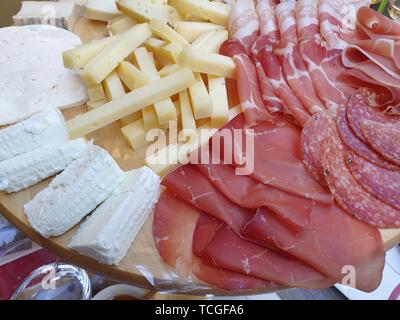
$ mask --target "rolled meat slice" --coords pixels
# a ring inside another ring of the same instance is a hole
[[[318,10],[318,0],[298,0],[296,3],[296,9],[297,33],[299,40],[299,42],[305,39],[317,37],[320,37],[319,23]]]

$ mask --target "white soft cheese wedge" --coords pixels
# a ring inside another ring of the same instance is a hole
[[[63,109],[84,104],[88,99],[86,87],[75,70],[67,70],[63,64],[62,53],[81,44],[80,38],[67,30],[45,25],[30,25],[28,26],[0,28],[0,105],[0,126],[18,122],[42,110],[56,107]]]
[[[29,202],[24,206],[24,210],[32,227],[44,237],[58,236],[69,230],[110,196],[123,180],[125,176],[123,172],[109,154],[103,149],[97,146],[89,145],[87,151],[79,158],[73,162],[59,175],[51,182],[49,186],[38,194]]]
[[[0,162],[0,190],[9,193],[20,191],[38,183],[43,180],[56,174],[62,171],[73,161],[79,158],[87,150],[87,145],[84,139],[77,139],[58,145],[47,145],[30,152],[22,154],[16,157]]]
[[[147,167],[143,167],[126,173],[127,177],[118,189],[82,224],[68,246],[81,254],[92,258],[104,264],[111,265],[118,265],[125,256],[127,252],[144,223],[152,212],[160,194],[160,177]]]
[[[47,144],[58,144],[68,140],[68,135],[64,125],[64,119],[60,111],[56,109],[48,109],[34,115],[28,119],[8,127],[4,129],[0,130],[0,161],[14,157],[41,147]]]

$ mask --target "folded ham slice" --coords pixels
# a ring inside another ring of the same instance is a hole
[[[267,243],[275,243],[279,248],[304,261],[329,278],[336,282],[342,283],[349,268],[354,268],[354,275],[355,285],[358,289],[369,292],[375,290],[380,284],[385,258],[385,253],[379,231],[355,220],[334,205],[329,211],[323,207],[316,206],[313,211],[312,218],[307,228],[303,233],[295,235],[280,222],[272,212],[264,209],[260,210],[246,228],[244,232],[248,237],[252,237]]]
[[[297,30],[297,34],[300,41],[318,36],[320,36],[319,24],[318,9],[318,0],[298,0],[296,4],[296,12]]]

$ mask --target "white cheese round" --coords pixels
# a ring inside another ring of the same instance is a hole
[[[64,108],[81,105],[87,101],[87,91],[77,72],[73,70],[68,70],[63,66],[62,53],[67,50],[81,44],[79,37],[72,33],[63,29],[45,25],[31,25],[27,26],[0,28],[0,126],[17,122],[47,108]]]

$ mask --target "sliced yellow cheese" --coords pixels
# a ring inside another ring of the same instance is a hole
[[[143,109],[142,110],[142,115],[144,123],[144,127],[147,131],[148,130],[159,127],[159,125],[156,112],[154,106],[149,106]]]
[[[101,106],[108,102],[107,98],[102,100],[94,101],[87,101],[86,105],[87,105],[88,110],[92,110]]]
[[[196,82],[188,88],[191,103],[193,110],[195,120],[196,119],[202,119],[209,118],[211,115],[212,105],[212,101],[210,97],[205,84],[200,74],[196,74]]]
[[[229,5],[219,2],[215,2],[200,0],[170,0],[168,5],[175,7],[184,17],[191,18],[196,18],[222,25],[227,27],[230,11]]]
[[[85,75],[85,81],[93,83],[99,83],[107,77],[118,65],[121,62],[133,52],[140,45],[151,36],[151,32],[147,24],[138,24],[128,31],[121,35],[121,37],[117,39],[117,41],[113,42],[104,49],[84,67]]]
[[[120,11],[133,18],[141,22],[147,22],[153,19],[158,19],[165,22],[168,22],[170,18],[167,12],[159,5],[155,5],[148,1],[138,0],[120,0],[117,2],[117,6]]]
[[[119,76],[122,81],[131,91],[143,86],[148,83],[150,82],[150,78],[131,63],[126,61],[122,61],[119,65],[117,69]]]
[[[172,42],[163,46],[158,50],[158,54],[157,55],[160,60],[161,61],[165,63],[163,64],[176,64],[178,60],[179,55],[181,54],[183,50],[182,46],[174,42]]]
[[[159,79],[158,71],[157,70],[154,64],[154,62],[149,53],[145,47],[140,47],[134,51],[134,60],[137,65],[142,72],[147,75],[147,76],[151,82],[156,80]]]
[[[189,97],[187,90],[185,90],[181,92],[180,91],[179,96],[181,118],[182,129],[196,129],[196,124],[193,113]]]
[[[180,21],[177,21],[174,26],[176,31],[182,36],[189,42],[191,43],[195,40],[201,35],[208,32],[216,30],[224,30],[226,29],[222,26],[217,24],[205,22]]]
[[[122,83],[116,70],[115,70],[109,74],[103,82],[103,85],[106,96],[109,101],[118,99],[119,98],[126,94],[125,90]]]
[[[219,54],[213,53],[209,53],[202,51],[194,50],[190,48],[185,48],[180,57],[180,62],[184,65],[188,66],[194,72],[196,72],[221,76],[227,78],[235,78],[235,72],[236,68],[233,59]]]
[[[208,75],[208,83],[209,93],[212,101],[211,122],[211,127],[219,128],[223,126],[228,122],[229,118],[229,108],[227,92],[226,87],[225,78],[211,75]]]
[[[128,16],[122,15],[112,19],[109,23],[108,28],[111,33],[111,34],[116,35],[123,33],[127,31],[137,24],[138,24],[138,21]]]
[[[100,40],[95,40],[64,52],[63,57],[64,67],[72,69],[78,69],[82,68],[89,63],[91,59],[95,57],[101,51],[114,41],[121,36],[113,36],[111,37],[107,37]]]
[[[183,47],[189,46],[189,42],[173,29],[166,23],[158,19],[152,19],[149,24],[149,26],[153,33],[162,39],[171,42],[178,44]]]
[[[162,40],[151,37],[143,43],[144,47],[149,51],[156,55],[158,54],[158,50],[164,45],[166,44],[166,42]]]
[[[198,50],[209,53],[219,53],[221,45],[228,39],[228,31],[224,30],[219,30],[215,31],[215,30],[203,34],[198,38],[194,41],[190,47],[191,49]]]
[[[147,131],[145,128],[144,124],[143,119],[138,119],[138,120],[128,125],[123,127],[121,130],[124,137],[128,143],[129,143],[133,150],[137,151],[144,147],[147,144],[146,139],[146,135]]]
[[[122,13],[118,11],[115,0],[88,0],[86,6],[84,14],[85,18],[93,20],[98,20],[107,22],[113,18],[121,14]]]
[[[178,70],[181,67],[177,64],[172,64],[168,65],[165,65],[159,72],[160,77],[164,77]]]
[[[104,127],[145,107],[167,98],[184,90],[193,83],[195,79],[192,71],[188,68],[183,68],[170,75],[135,90],[116,100],[114,100],[98,108],[78,116],[68,121],[66,125],[71,138],[75,138],[80,137]]]
[[[106,97],[104,89],[102,84],[100,83],[101,84],[88,85],[87,88],[89,99],[89,101],[94,102],[106,99]]]
[[[128,116],[121,119],[121,125],[124,126],[128,125],[140,119],[142,119],[142,112],[140,111],[138,111]]]

